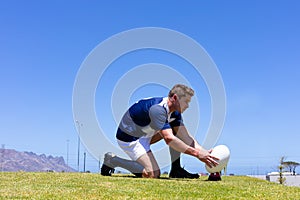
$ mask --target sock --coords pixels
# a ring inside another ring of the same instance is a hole
[[[142,165],[135,161],[125,159],[115,156],[111,158],[110,162],[116,167],[120,167],[125,169],[129,171],[135,175],[140,177],[142,174],[144,167]]]
[[[169,150],[172,164],[171,167],[171,169],[181,168],[180,158],[181,152],[179,152],[170,147],[169,146]]]

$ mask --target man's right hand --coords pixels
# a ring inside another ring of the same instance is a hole
[[[219,163],[216,161],[220,159],[211,155],[212,149],[208,150],[207,150],[203,148],[202,147],[199,151],[197,158],[201,161],[203,162],[211,168],[217,166]]]

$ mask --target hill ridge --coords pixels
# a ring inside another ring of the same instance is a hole
[[[26,151],[22,152],[12,149],[2,149],[4,148],[0,149],[0,170],[3,171],[8,171],[12,172],[16,171],[37,172],[51,171],[60,172],[73,172],[77,171],[75,170],[66,164],[63,157],[62,156],[58,156],[54,157],[55,156],[42,154],[39,155],[35,153]]]

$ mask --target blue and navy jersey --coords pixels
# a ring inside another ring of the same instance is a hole
[[[135,141],[140,137],[145,136],[152,137],[157,131],[166,129],[171,128],[177,126],[183,125],[182,115],[177,111],[169,113],[169,109],[167,103],[167,97],[163,98],[164,97],[152,97],[154,98],[143,99],[139,101],[132,105],[124,115],[119,125],[117,133],[117,139],[127,142]]]

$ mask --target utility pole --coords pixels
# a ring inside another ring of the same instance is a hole
[[[83,172],[86,172],[85,168],[86,164],[86,152],[84,152],[84,167]]]
[[[79,164],[80,154],[80,138],[78,135],[78,146],[77,159],[77,170],[79,173],[79,166],[80,162]]]
[[[78,145],[77,160],[77,170],[79,173],[79,166],[80,162],[79,164],[80,156],[80,135],[81,131],[80,133],[81,129],[81,126],[83,126],[82,122],[81,124],[77,119],[76,122],[78,130]]]

